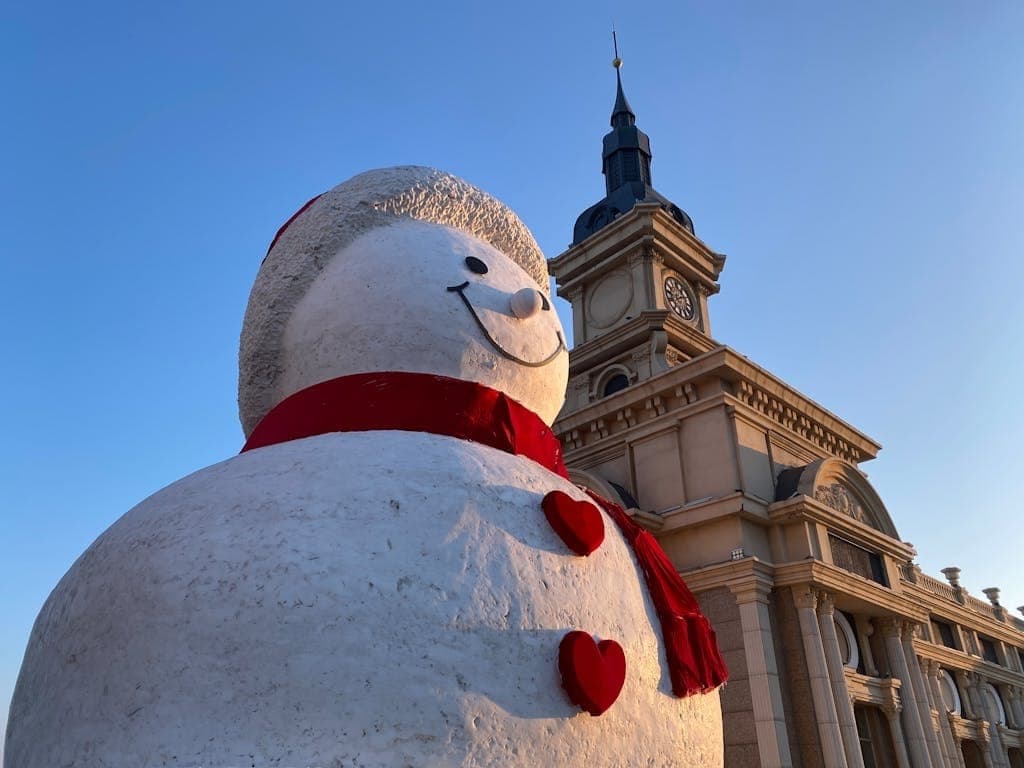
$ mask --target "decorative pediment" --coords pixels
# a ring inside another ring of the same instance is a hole
[[[893,538],[900,539],[890,516],[880,498],[863,474],[853,465],[837,459],[821,459],[802,467],[784,470],[778,477],[776,500],[782,500],[797,495],[805,495],[833,509],[873,528]]]
[[[818,485],[814,490],[814,498],[832,508],[866,524],[872,524],[864,511],[863,507],[856,498],[853,492],[840,482],[835,482],[828,485]]]

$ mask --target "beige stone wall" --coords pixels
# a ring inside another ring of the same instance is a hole
[[[664,431],[636,441],[630,444],[638,494],[637,499],[642,508],[655,511],[662,511],[684,504],[686,500],[680,454],[679,437],[677,429],[673,427]]]
[[[679,529],[669,534],[659,536],[659,542],[677,568],[684,570],[689,570],[703,567],[709,564],[728,560],[732,549],[742,545],[742,523],[737,517],[719,519],[713,522],[702,525]]]
[[[720,587],[694,595],[702,610],[714,627],[720,648],[729,670],[729,681],[721,692],[725,748],[725,765],[731,768],[758,768],[760,763],[754,723],[753,709],[748,681],[746,660],[740,616],[734,595],[728,588]]]
[[[789,740],[794,766],[805,768],[824,768],[820,741],[797,611],[791,592],[787,588],[772,592],[773,625],[775,629],[776,653],[779,662],[783,701],[787,719]]]
[[[683,469],[688,501],[725,495],[737,489],[738,481],[732,445],[731,430],[724,408],[714,408],[691,416],[682,421]]]
[[[775,491],[773,470],[769,452],[767,431],[744,420],[736,418],[735,423],[743,490],[768,501],[774,500]]]

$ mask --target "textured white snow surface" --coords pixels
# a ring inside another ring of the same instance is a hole
[[[521,289],[536,286],[522,268],[486,243],[462,231],[416,220],[379,228],[360,236],[331,260],[292,311],[284,330],[279,358],[282,368],[268,402],[274,404],[316,383],[351,374],[382,371],[421,372],[476,382],[506,394],[551,424],[563,403],[568,371],[568,352],[564,347],[561,324],[553,307],[524,318],[516,317],[510,301]],[[546,364],[535,368],[509,360],[482,334],[478,320],[503,350],[531,363],[556,356]],[[467,267],[466,257],[477,258],[489,267],[485,275],[476,275]],[[447,289],[466,283],[463,294],[472,305],[476,319],[458,293]]]
[[[196,766],[360,767],[381,766],[722,766],[722,728],[718,692],[679,700],[672,695],[653,608],[630,550],[606,516],[606,542],[587,559],[572,555],[548,525],[539,506],[544,494],[556,488],[583,499],[581,491],[531,461],[453,438],[408,432],[328,434],[259,449],[197,472],[150,497],[116,522],[78,560],[50,596],[35,625],[12,704],[6,763],[10,768]],[[626,683],[612,709],[595,719],[571,705],[560,685],[556,658],[561,638],[575,628],[621,643],[627,658]]]
[[[280,356],[284,329],[294,308],[327,264],[357,239],[375,229],[402,222],[419,221],[458,230],[504,254],[523,270],[529,283],[547,294],[549,285],[546,260],[529,230],[512,210],[502,202],[456,176],[432,168],[417,166],[399,166],[363,172],[326,192],[286,228],[263,262],[249,298],[240,344],[239,411],[246,436],[279,399],[277,378],[285,368]],[[383,285],[392,277],[383,264],[374,275],[373,285]],[[405,253],[410,264],[420,258],[416,248]]]

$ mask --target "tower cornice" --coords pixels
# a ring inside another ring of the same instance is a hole
[[[560,416],[552,427],[563,442],[567,463],[573,464],[590,451],[598,450],[609,441],[621,441],[620,431],[623,422],[616,415],[626,407],[638,416],[637,428],[648,422],[661,421],[669,414],[689,408],[705,407],[710,399],[718,399],[717,405],[730,405],[742,409],[749,416],[806,447],[811,456],[834,456],[856,464],[875,458],[881,446],[869,437],[807,397],[777,377],[727,346],[719,346],[704,354],[674,366],[611,397],[600,399]],[[708,393],[696,399],[687,397],[687,384],[694,384],[692,391]],[[611,425],[605,431],[595,428],[599,422]],[[701,386],[701,382],[720,382],[721,386]]]
[[[726,257],[714,251],[702,241],[681,225],[657,202],[639,202],[628,212],[583,241],[572,245],[560,255],[549,261],[549,271],[558,281],[558,295],[567,299],[579,282],[591,279],[615,267],[624,253],[650,243],[657,246],[666,263],[706,289],[709,294],[718,293],[719,287],[717,281],[724,266]],[[686,254],[689,258],[674,258]]]

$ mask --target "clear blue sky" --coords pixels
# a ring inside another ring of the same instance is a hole
[[[1006,606],[1024,604],[1019,493],[1024,415],[1016,378],[1022,374],[1024,158],[1020,35],[1024,5],[1015,2],[697,3],[671,2],[508,3],[5,3],[0,10],[0,70],[5,104],[0,125],[0,258],[3,430],[0,452],[0,718],[2,722],[34,615],[63,573],[96,536],[139,500],[179,477],[236,453],[242,440],[235,404],[237,338],[248,290],[274,230],[306,199],[364,169],[403,163],[430,164],[457,173],[508,202],[526,221],[549,257],[565,248],[577,213],[603,196],[599,149],[614,96],[609,29],[619,29],[627,94],[654,146],[654,185],[691,214],[699,236],[730,258],[711,307],[714,335],[883,443],[881,458],[865,466],[904,538],[916,544],[926,572],[956,563],[970,592],[1000,585]]]

